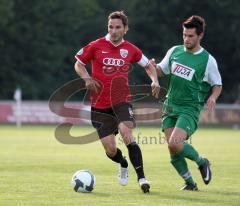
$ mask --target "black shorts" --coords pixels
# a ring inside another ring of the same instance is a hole
[[[133,122],[133,126],[135,126],[135,122],[132,110],[132,105],[129,103],[121,103],[111,107],[113,108],[100,109],[92,107],[91,110],[91,119],[93,127],[96,128],[97,131],[100,138],[100,139],[109,135],[114,134],[118,134],[118,126],[120,122],[129,121]]]

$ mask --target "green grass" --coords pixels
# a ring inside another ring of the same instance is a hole
[[[119,185],[116,178],[118,166],[107,159],[103,149],[99,141],[90,144],[82,145],[65,145],[57,141],[54,136],[54,126],[24,126],[20,129],[17,129],[13,126],[0,126],[0,205],[3,206],[61,206],[98,205],[106,206],[111,205],[134,206],[153,206],[157,205],[178,206],[202,205],[215,206],[226,206],[240,205],[240,157],[239,153],[240,145],[240,133],[238,130],[224,129],[199,129],[192,139],[193,144],[197,150],[208,157],[212,161],[213,179],[209,186],[205,186],[202,181],[199,172],[194,162],[189,162],[189,166],[195,180],[198,184],[200,192],[193,192],[179,191],[179,187],[184,183],[169,163],[169,157],[166,144],[146,144],[146,138],[152,136],[160,137],[158,128],[139,128],[135,131],[135,135],[141,137],[139,143],[142,149],[146,174],[151,183],[151,194],[145,194],[142,193],[136,181],[136,176],[131,166],[130,169],[130,178],[129,185],[125,187]],[[78,170],[86,168],[92,170],[96,176],[97,180],[96,187],[92,193],[88,194],[77,193],[73,191],[70,185],[70,180],[73,173]],[[87,134],[88,132],[94,130],[87,128],[74,128],[73,135]],[[120,140],[117,141],[124,154],[127,154],[127,150]]]

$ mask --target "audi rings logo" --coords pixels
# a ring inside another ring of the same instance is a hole
[[[119,67],[124,65],[125,63],[126,62],[122,59],[107,58],[104,58],[103,60],[103,64],[107,66],[118,66]]]

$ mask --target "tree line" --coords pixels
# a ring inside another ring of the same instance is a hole
[[[144,54],[150,58],[154,57],[158,62],[163,58],[167,50],[174,45],[182,43],[182,30],[181,23],[188,17],[194,14],[203,16],[207,24],[205,36],[202,44],[217,60],[223,80],[223,92],[220,98],[220,102],[233,103],[239,98],[240,86],[239,80],[240,72],[238,65],[240,61],[239,43],[240,21],[240,2],[236,0],[204,0],[200,1],[188,0],[171,0],[167,1],[153,0],[124,0],[120,1],[116,0],[105,1],[97,0],[43,1],[31,0],[0,0],[0,90],[0,99],[12,99],[13,93],[17,85],[21,86],[24,99],[35,100],[47,100],[53,92],[67,82],[78,78],[73,68],[75,60],[74,55],[78,50],[89,42],[107,34],[107,18],[109,13],[116,10],[124,10],[129,18],[129,29],[126,38],[143,50]],[[144,70],[135,65],[130,75],[130,81],[135,84],[149,82]],[[166,86],[166,80],[164,79],[159,82]]]

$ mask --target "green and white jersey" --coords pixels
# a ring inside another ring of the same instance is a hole
[[[199,110],[203,107],[205,98],[206,98],[212,86],[217,85],[222,85],[221,77],[219,73],[218,68],[216,61],[213,56],[209,54],[206,50],[202,48],[198,51],[194,53],[187,52],[183,44],[178,46],[175,46],[168,50],[167,54],[164,58],[158,65],[165,75],[170,75],[168,87],[167,100],[165,103],[170,104],[186,106],[193,106],[198,108]]]

